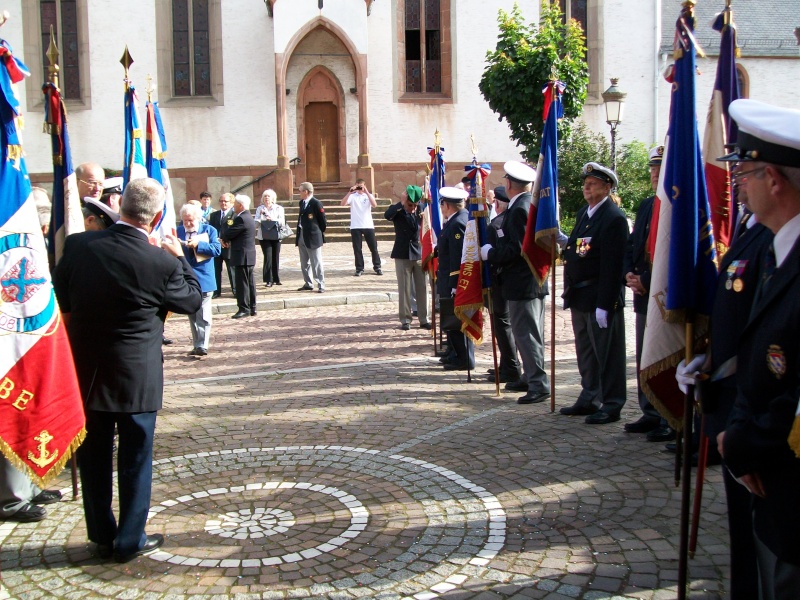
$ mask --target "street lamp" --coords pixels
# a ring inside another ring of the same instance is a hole
[[[617,86],[619,78],[610,78],[611,86],[601,94],[604,101],[607,122],[610,126],[611,134],[611,169],[616,171],[616,147],[615,143],[617,126],[623,121],[623,110],[625,99],[627,94],[621,91]]]

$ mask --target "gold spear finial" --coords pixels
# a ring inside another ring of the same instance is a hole
[[[440,147],[441,139],[440,133],[437,126],[437,128],[435,131],[434,137],[434,141],[435,147],[438,149]]]
[[[471,134],[470,137],[471,149],[473,157],[473,159],[476,159],[478,151],[478,148],[476,144],[474,134]]]
[[[131,56],[128,49],[127,44],[125,49],[120,61],[124,68],[124,79],[127,86],[129,83],[129,79],[128,75],[130,67],[134,61]]]
[[[46,54],[49,62],[48,71],[49,81],[58,89],[58,77],[59,65],[58,67],[59,52],[54,32],[53,24],[50,27],[50,40]]]
[[[4,25],[10,18],[10,14],[8,11],[4,10],[0,15],[0,27]]]
[[[148,73],[146,77],[146,89],[147,101],[151,103],[152,94],[154,90],[152,86],[152,82],[153,80],[151,74]]]

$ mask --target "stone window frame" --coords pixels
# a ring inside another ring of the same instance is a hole
[[[175,96],[173,85],[174,72],[173,53],[172,1],[157,1],[155,13],[157,57],[157,97],[160,106],[205,107],[224,106],[222,22],[222,0],[208,0],[209,20],[209,42],[211,81],[211,96]]]
[[[25,78],[26,104],[27,112],[44,112],[44,98],[42,87],[48,77],[46,70],[42,68],[42,58],[47,49],[43,44],[43,32],[41,32],[41,6],[39,0],[29,0],[22,3],[23,46],[22,57],[32,74]],[[71,111],[91,109],[91,85],[87,0],[76,0],[78,37],[79,98],[64,98],[65,106]],[[59,56],[59,65],[62,57]],[[59,81],[60,88],[63,82]]]
[[[604,89],[603,63],[604,59],[604,39],[603,0],[587,0],[587,25],[588,31],[585,31],[587,51],[586,58],[589,71],[589,81],[586,104],[603,104],[602,93]],[[567,10],[566,19],[571,18],[571,0],[567,0],[566,4]],[[549,0],[551,4],[560,4],[560,0]]]
[[[432,104],[449,104],[453,102],[453,67],[454,69],[452,34],[452,11],[451,0],[440,0],[440,32],[441,92],[434,93],[426,92],[406,92],[405,38],[405,7],[407,1],[419,1],[423,9],[426,0],[399,0],[395,3],[396,43],[397,52],[396,59],[397,101],[403,103]],[[420,16],[424,22],[424,10]]]

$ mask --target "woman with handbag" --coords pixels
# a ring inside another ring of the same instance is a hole
[[[262,204],[257,207],[254,218],[256,226],[256,238],[261,246],[263,257],[263,281],[268,288],[273,285],[281,285],[279,274],[279,257],[281,245],[281,241],[285,236],[286,226],[284,209],[276,203],[277,198],[276,193],[271,189],[267,189],[261,195]]]

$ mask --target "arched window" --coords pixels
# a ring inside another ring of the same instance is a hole
[[[740,98],[749,98],[749,75],[746,69],[742,65],[737,63],[736,67],[737,71],[737,79],[738,81]]]

